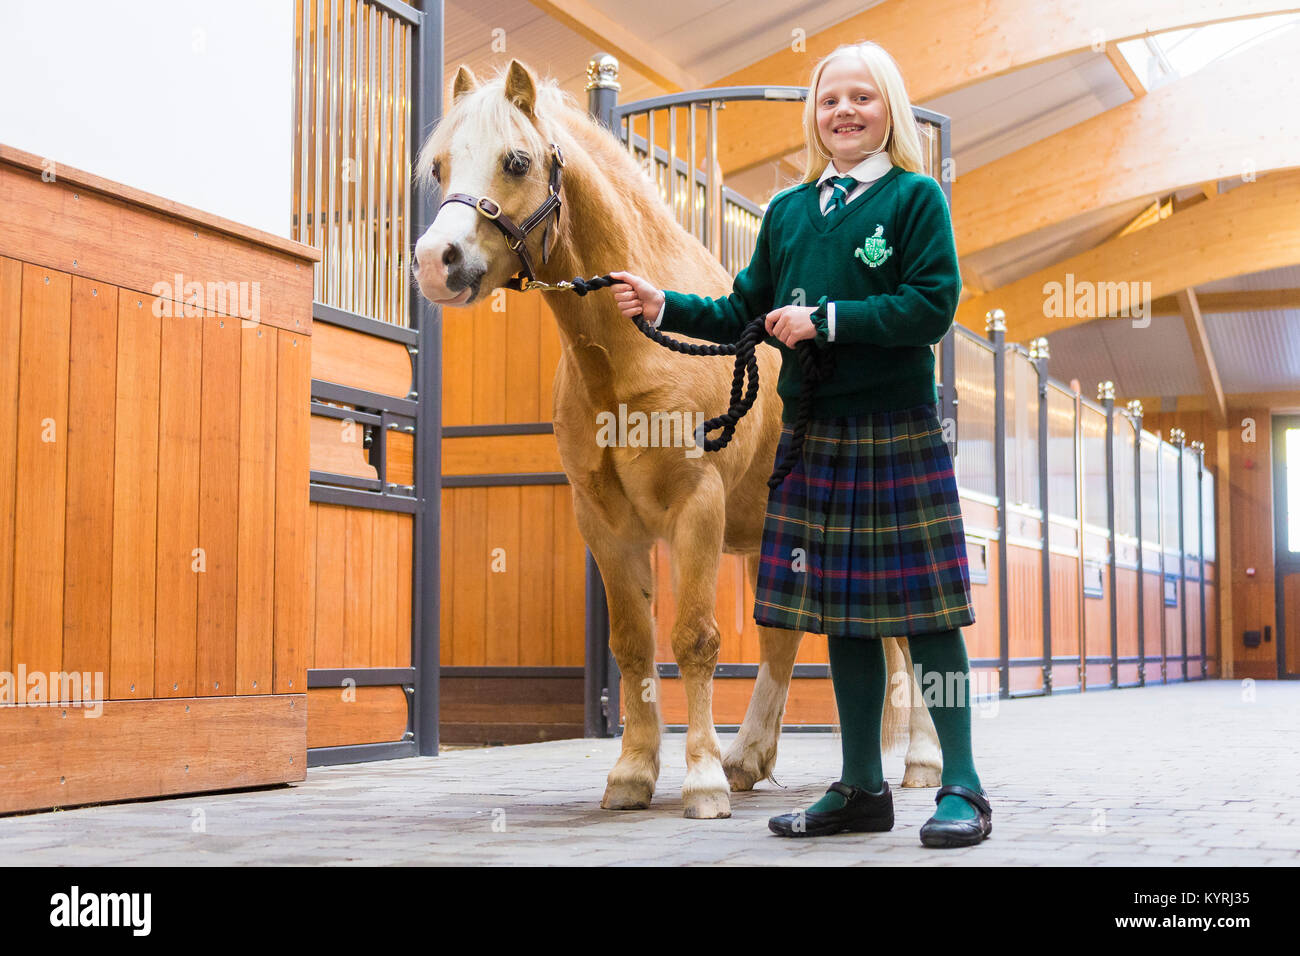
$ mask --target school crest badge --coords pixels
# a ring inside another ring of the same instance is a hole
[[[855,250],[855,256],[863,261],[868,267],[875,268],[880,266],[892,253],[892,247],[887,246],[886,241],[883,236],[883,225],[877,224],[874,234],[866,238],[863,245]]]

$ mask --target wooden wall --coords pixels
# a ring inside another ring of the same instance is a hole
[[[0,673],[83,672],[104,690],[98,721],[59,721],[43,708],[0,706],[0,811],[303,779],[305,771],[306,691],[309,609],[301,584],[307,572],[311,250],[60,166],[57,182],[42,181],[40,159],[0,146],[0,405],[0,488],[11,498],[0,507]],[[218,286],[258,282],[260,316],[243,318]]]

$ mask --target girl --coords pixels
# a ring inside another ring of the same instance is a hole
[[[803,114],[808,158],[803,183],[775,195],[766,208],[751,262],[735,279],[733,294],[717,299],[658,289],[639,276],[613,271],[615,297],[623,314],[657,316],[656,327],[719,343],[734,343],[754,315],[765,314],[769,339],[783,354],[778,390],[785,404],[778,461],[784,457],[801,388],[801,370],[793,347],[803,339],[835,351],[835,375],[818,385],[802,459],[768,498],[754,616],[761,625],[825,634],[842,735],[843,775],[811,809],[770,819],[769,828],[782,837],[888,830],[893,826],[892,794],[883,776],[880,745],[887,671],[881,636],[906,636],[924,687],[937,678],[944,693],[937,703],[926,702],[940,741],[944,762],[936,812],[920,830],[923,845],[949,847],[979,843],[991,832],[991,810],[974,767],[970,741],[969,664],[960,628],[974,622],[963,526],[951,456],[940,432],[932,349],[951,328],[961,288],[946,198],[937,183],[923,173],[920,140],[900,72],[891,57],[874,42],[840,46],[814,67]]]

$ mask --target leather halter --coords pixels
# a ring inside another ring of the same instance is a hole
[[[504,287],[517,290],[525,289],[536,277],[525,243],[528,234],[549,218],[554,211],[557,223],[561,207],[560,189],[564,159],[558,144],[550,143],[552,153],[548,196],[536,210],[523,221],[522,225],[517,225],[502,211],[500,205],[486,196],[477,198],[464,193],[451,193],[446,196],[439,208],[453,202],[463,203],[475,209],[492,222],[505,234],[508,247],[519,256],[524,276],[514,275],[506,283]],[[551,243],[550,222],[543,229],[543,265],[548,261]]]

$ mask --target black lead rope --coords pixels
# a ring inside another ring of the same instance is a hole
[[[732,345],[698,345],[669,338],[653,328],[640,312],[632,318],[638,329],[651,340],[675,352],[695,356],[736,356],[729,410],[704,422],[704,447],[706,451],[719,451],[730,442],[738,422],[750,410],[758,395],[759,381],[756,347],[767,336],[765,316],[758,316],[746,326],[739,340]],[[777,488],[800,459],[812,410],[813,394],[818,383],[828,379],[834,371],[833,350],[818,349],[812,341],[805,340],[796,344],[796,355],[802,371],[802,389],[790,444],[786,454],[767,482],[771,490]],[[576,276],[571,282],[572,290],[581,296],[592,290],[607,288],[622,281],[605,275],[584,279]],[[719,438],[709,439],[706,433],[722,429]]]

